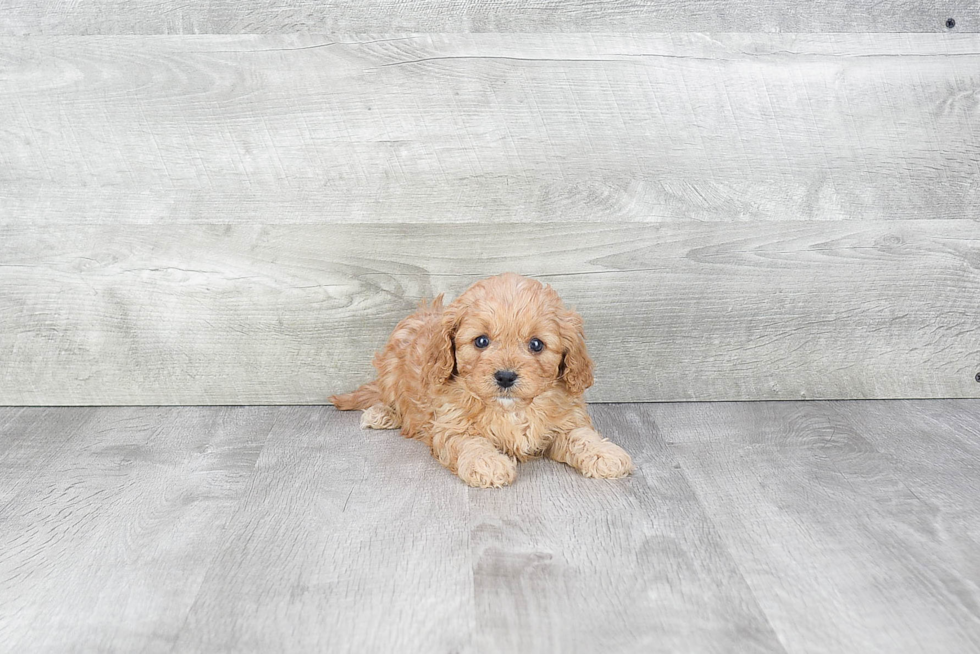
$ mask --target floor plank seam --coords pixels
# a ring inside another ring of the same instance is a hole
[[[273,419],[251,466],[248,481],[242,485],[241,493],[234,507],[228,514],[228,518],[220,528],[221,536],[227,534],[235,519],[241,512],[257,473],[258,464],[279,421],[279,412],[277,411]],[[194,599],[189,603],[180,627],[174,634],[174,639],[169,652],[176,654],[181,634],[185,632],[189,619],[198,605],[206,582],[210,574],[217,562],[227,549],[227,542],[222,540],[222,545],[214,548],[214,552],[200,576],[200,581],[194,594]]]
[[[789,654],[790,649],[782,633],[776,627],[760,598],[757,590],[745,574],[741,562],[736,558],[731,544],[720,528],[702,495],[692,481],[678,458],[671,443],[661,435],[682,477],[699,504],[705,517],[709,520],[711,529],[726,553],[734,568],[750,593],[770,629],[776,638],[784,654]],[[658,435],[661,432],[657,428]]]

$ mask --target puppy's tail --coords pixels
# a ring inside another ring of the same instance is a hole
[[[363,410],[381,402],[381,394],[376,381],[373,381],[366,384],[349,394],[331,396],[329,400],[338,410]]]

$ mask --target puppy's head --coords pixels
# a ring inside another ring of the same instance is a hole
[[[429,359],[434,382],[445,382],[453,373],[465,388],[485,401],[530,400],[549,389],[561,384],[570,394],[581,395],[593,382],[593,364],[586,350],[581,316],[565,307],[557,293],[548,285],[510,273],[476,282],[445,309],[440,332],[433,340]]]

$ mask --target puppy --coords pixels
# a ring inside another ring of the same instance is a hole
[[[595,432],[582,395],[593,382],[593,363],[586,350],[581,316],[566,308],[553,288],[516,274],[508,273],[477,282],[445,308],[442,295],[398,323],[384,350],[373,358],[378,378],[349,394],[329,398],[341,410],[363,409],[361,427],[379,429],[401,429],[404,436],[426,442],[435,458],[469,485],[477,487],[499,487],[514,482],[517,462],[543,455],[572,466],[588,477],[617,478],[628,475],[633,469],[630,455]]]

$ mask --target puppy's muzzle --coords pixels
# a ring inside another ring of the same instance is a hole
[[[499,370],[494,373],[494,378],[497,384],[500,388],[505,389],[512,387],[516,382],[518,378],[517,373],[509,370]]]

